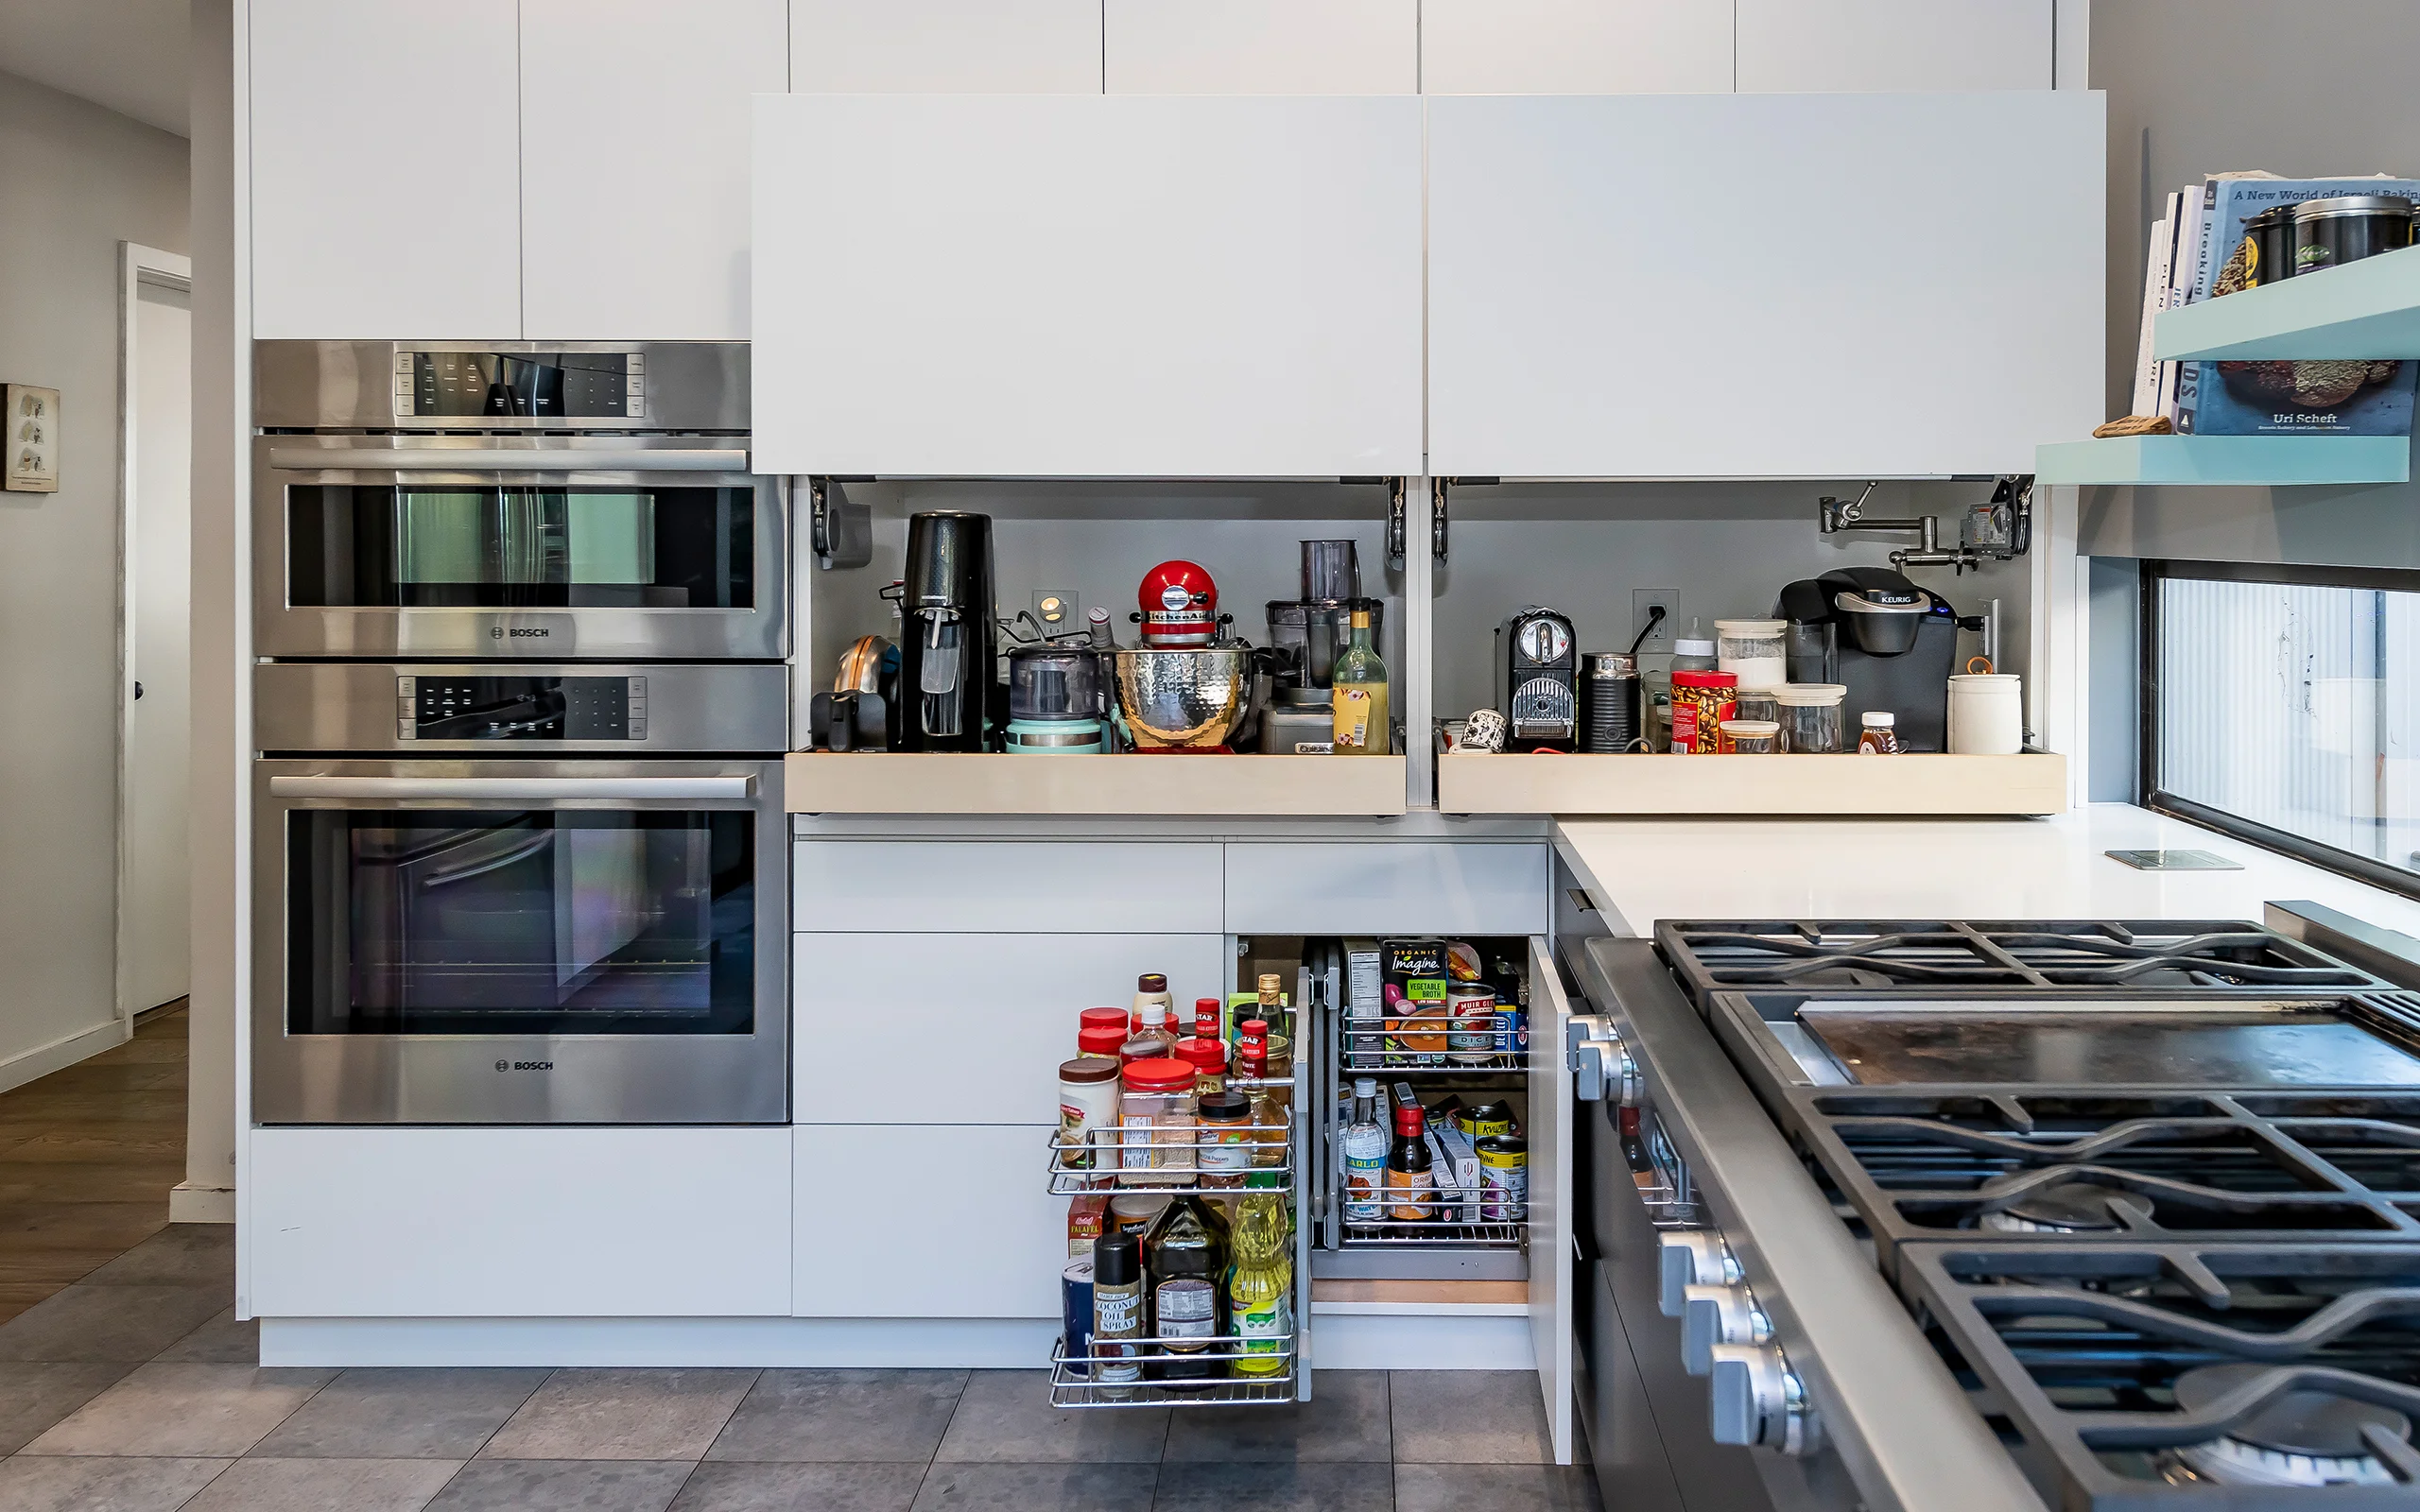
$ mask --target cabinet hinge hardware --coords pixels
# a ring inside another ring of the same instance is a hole
[[[1401,569],[1405,562],[1408,528],[1407,515],[1408,479],[1400,476],[1389,479],[1388,520],[1385,541],[1386,555],[1391,567]]]
[[[1441,477],[1431,479],[1432,504],[1431,533],[1431,553],[1436,561],[1443,563],[1448,558],[1448,506],[1447,502],[1449,480]]]
[[[872,558],[871,506],[835,497],[832,477],[808,478],[811,547],[821,569],[851,568],[867,566]]]

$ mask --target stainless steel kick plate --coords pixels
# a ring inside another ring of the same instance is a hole
[[[2241,864],[2211,851],[2197,850],[2112,850],[2104,853],[2111,858],[2135,868],[2146,870],[2243,870]]]

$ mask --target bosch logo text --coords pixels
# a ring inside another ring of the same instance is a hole
[[[550,628],[544,627],[491,627],[491,637],[500,639],[508,637],[516,638],[544,638],[550,635]]]

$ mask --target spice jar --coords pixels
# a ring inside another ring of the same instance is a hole
[[[1788,675],[1785,639],[1786,622],[1778,619],[1725,620],[1716,620],[1718,669],[1735,675],[1740,689],[1767,689],[1786,682]]]
[[[1751,689],[1743,685],[1734,703],[1733,718],[1746,720],[1779,721],[1778,703],[1772,689]]]
[[[1086,1025],[1080,1030],[1078,1045],[1079,1054],[1087,1057],[1106,1057],[1115,1060],[1122,1060],[1121,1051],[1130,1037],[1125,1030],[1103,1025]]]
[[[1723,720],[1720,729],[1722,751],[1729,754],[1752,755],[1772,754],[1775,749],[1779,726],[1774,721],[1736,719]]]
[[[1728,672],[1685,671],[1673,673],[1671,749],[1675,753],[1711,753],[1716,751],[1720,720],[1731,715],[1737,687],[1737,676]]]
[[[1775,719],[1779,727],[1778,749],[1785,753],[1839,753],[1842,743],[1842,703],[1847,690],[1843,684],[1787,684],[1772,691],[1776,707]]]
[[[1861,714],[1861,730],[1858,747],[1858,754],[1894,754],[1900,749],[1895,733],[1895,715],[1888,712],[1867,712]]]
[[[1087,1170],[1095,1168],[1098,1131],[1115,1126],[1119,1104],[1119,1065],[1115,1059],[1103,1057],[1084,1057],[1063,1062],[1060,1068],[1060,1133],[1063,1167]]]
[[[1194,1066],[1197,1072],[1196,1093],[1204,1096],[1224,1091],[1227,1062],[1226,1045],[1215,1039],[1206,1040],[1197,1037],[1180,1041],[1177,1047],[1177,1057]]]
[[[1192,1063],[1169,1057],[1129,1061],[1123,1069],[1118,1112],[1121,1179],[1127,1185],[1187,1185],[1193,1178],[1193,1148],[1198,1117],[1197,1073]]]
[[[1112,1006],[1096,1006],[1083,1009],[1080,1016],[1080,1030],[1100,1028],[1116,1029],[1123,1038],[1131,1036],[1133,1024],[1132,1014],[1128,1009]]]
[[[1202,1188],[1242,1189],[1253,1163],[1252,1099],[1243,1093],[1220,1091],[1200,1098],[1197,1160]]]
[[[1111,1198],[1105,1233],[1120,1233],[1139,1236],[1157,1221],[1172,1200],[1168,1194],[1119,1194]]]

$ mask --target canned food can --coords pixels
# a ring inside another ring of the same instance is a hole
[[[1449,991],[1447,999],[1447,1051],[1450,1061],[1466,1064],[1482,1064],[1499,1052],[1498,1004],[1495,991],[1488,988],[1456,984]]]
[[[1498,1099],[1465,1110],[1458,1118],[1464,1131],[1475,1143],[1494,1137],[1511,1135],[1513,1128],[1513,1115],[1509,1104]]]
[[[1495,1053],[1499,1055],[1525,1055],[1529,1047],[1529,1029],[1526,1010],[1516,1004],[1499,1004],[1495,1025]]]
[[[1094,1313],[1094,1260],[1086,1258],[1069,1262],[1063,1270],[1063,1327],[1064,1337],[1063,1357],[1073,1361],[1090,1353]],[[1070,1375],[1090,1376],[1090,1365],[1079,1363],[1068,1366]]]
[[[1481,1179],[1481,1221],[1492,1223],[1517,1223],[1527,1219],[1527,1143],[1518,1137],[1500,1135],[1479,1140],[1476,1145]]]

